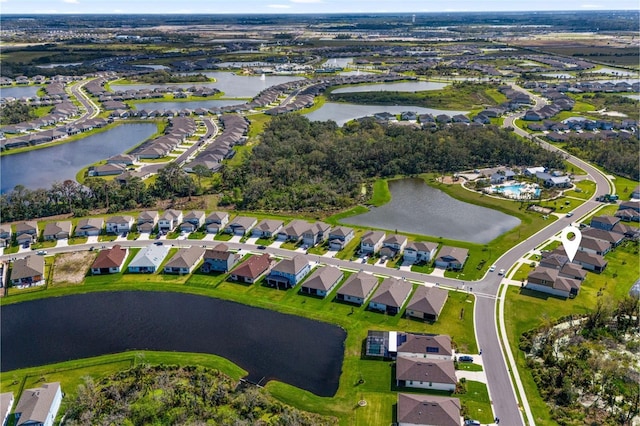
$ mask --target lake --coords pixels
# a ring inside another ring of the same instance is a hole
[[[439,90],[447,86],[449,84],[444,83],[420,81],[415,81],[411,82],[386,83],[378,84],[356,85],[340,88],[332,91],[332,93],[344,93],[367,92],[387,91],[410,92],[424,91]]]
[[[75,141],[46,148],[15,154],[0,157],[0,192],[6,192],[13,189],[18,183],[30,189],[49,188],[53,182],[61,182],[68,179],[75,180],[76,173],[81,169],[93,163],[127,151],[147,139],[157,131],[157,126],[153,123],[143,123],[129,124],[125,123],[106,131],[91,135]]]
[[[133,104],[135,110],[144,110],[148,111],[157,110],[164,111],[169,109],[174,110],[180,110],[188,108],[193,110],[199,108],[209,108],[240,104],[244,101],[232,100],[200,100],[198,101],[194,101],[174,102],[170,101],[164,102],[151,102],[137,103]]]
[[[28,98],[36,97],[38,90],[42,87],[38,85],[39,86],[20,86],[4,87],[0,87],[0,98],[21,98],[30,97]]]
[[[304,115],[311,121],[323,121],[332,120],[341,126],[347,122],[357,118],[373,115],[380,112],[388,112],[394,114],[399,114],[406,111],[412,111],[419,114],[430,113],[434,115],[446,114],[450,116],[461,114],[467,114],[467,111],[439,110],[414,106],[396,106],[387,105],[383,106],[342,103],[326,102],[322,107]]]
[[[585,71],[588,73],[594,73],[605,74],[621,76],[637,76],[638,74],[637,72],[633,72],[619,69],[616,69],[604,67],[599,69],[590,71]]]
[[[254,382],[276,380],[296,386],[323,397],[332,397],[337,390],[343,361],[346,332],[335,325],[207,297],[180,293],[143,291],[124,291],[120,292],[102,292],[43,299],[2,306],[0,371],[5,372],[17,369],[134,350],[170,351],[214,354],[230,360],[249,372],[247,379]]]
[[[355,225],[393,230],[410,233],[485,244],[521,224],[519,219],[498,211],[463,202],[451,197],[445,193],[426,184],[420,179],[402,179],[388,182],[393,200],[381,207],[373,208],[368,212],[361,215],[345,218],[342,222]]]

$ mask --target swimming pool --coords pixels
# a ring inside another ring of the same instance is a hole
[[[502,185],[491,185],[491,193],[497,193],[504,196],[504,197],[516,199],[531,199],[538,198],[541,192],[541,190],[537,184],[521,183],[514,183],[516,184]]]

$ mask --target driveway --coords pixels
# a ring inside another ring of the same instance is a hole
[[[140,233],[138,240],[140,240],[145,241],[150,239],[150,233],[146,233]]]
[[[56,247],[67,247],[69,246],[68,239],[64,238],[66,239],[63,239],[57,240]]]
[[[202,241],[214,241],[216,234],[210,234],[208,233],[203,237]]]
[[[88,236],[87,243],[88,244],[93,243],[97,243],[99,237],[97,236]]]

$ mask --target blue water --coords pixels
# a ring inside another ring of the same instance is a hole
[[[524,186],[524,184],[514,184],[516,185],[512,185],[495,187],[496,192],[501,193],[505,191],[510,191],[517,195],[518,196],[520,196],[521,190]],[[539,196],[541,191],[539,187],[534,191],[535,197]]]

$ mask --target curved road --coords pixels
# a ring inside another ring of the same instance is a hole
[[[484,368],[487,377],[489,391],[495,413],[504,424],[512,426],[525,424],[524,420],[509,373],[510,369],[505,359],[511,355],[508,345],[506,357],[498,335],[498,322],[500,318],[496,314],[498,296],[501,286],[501,277],[496,273],[487,273],[482,280],[466,283],[476,298],[474,318],[477,341],[482,353]],[[306,255],[309,260],[353,270],[363,270],[380,275],[402,277],[414,282],[460,289],[465,283],[457,279],[436,277],[415,272],[398,270],[376,265],[365,264],[314,255]],[[497,270],[504,269],[508,271],[521,257],[559,232],[572,222],[564,216],[517,245],[502,255],[495,263]],[[596,195],[574,210],[576,219],[588,213],[601,204],[592,200],[598,195],[609,192],[610,182],[601,172],[587,163],[575,157],[566,155],[568,161],[586,171],[597,186]],[[77,245],[47,249],[50,254],[82,250],[86,250],[91,246],[103,245],[110,248],[116,242]],[[169,240],[176,246],[197,244],[207,247],[213,247],[221,241],[183,240]],[[264,251],[280,257],[291,257],[292,251],[268,246]],[[519,116],[510,116],[504,122],[505,127],[511,126],[517,134],[529,138],[528,134],[515,126],[514,121]],[[246,250],[255,250],[257,246],[250,244],[225,242],[231,249]],[[217,130],[213,122],[205,120],[208,129],[207,137],[214,135]],[[147,241],[118,241],[121,246],[139,246]],[[528,404],[523,403],[528,424],[534,424],[533,417],[528,409]],[[540,140],[536,140],[543,148],[555,151],[560,150]],[[180,157],[184,161],[197,147],[197,143]],[[2,261],[25,255],[21,253],[1,256]],[[544,100],[532,96],[538,104]],[[520,390],[521,398],[526,399],[526,395]],[[519,379],[516,372],[516,381],[519,386]],[[500,331],[505,336],[505,330]]]

